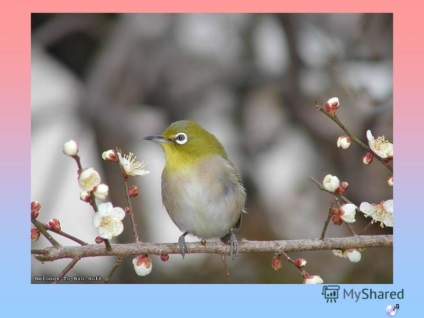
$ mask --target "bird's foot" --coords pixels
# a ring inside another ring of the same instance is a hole
[[[178,242],[179,248],[183,258],[184,258],[186,252],[187,253],[188,253],[187,244],[186,246],[185,240],[185,236],[189,233],[185,232],[179,237]]]
[[[232,256],[233,261],[237,256],[238,254],[238,241],[232,229],[228,234],[221,238],[221,240],[222,242],[230,244],[230,253],[227,255]]]

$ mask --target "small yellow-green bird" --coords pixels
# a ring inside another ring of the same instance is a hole
[[[167,211],[172,220],[183,233],[179,238],[178,242],[183,258],[187,250],[185,235],[190,234],[203,239],[220,238],[222,242],[230,243],[230,254],[234,258],[237,254],[238,245],[234,230],[239,229],[246,199],[246,191],[242,184],[240,176],[233,164],[228,158],[224,148],[214,135],[204,129],[194,121],[183,120],[172,123],[161,135],[145,137],[146,140],[158,142],[163,148],[166,160],[166,164],[162,173],[162,200]]]

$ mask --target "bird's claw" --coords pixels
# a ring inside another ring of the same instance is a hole
[[[185,232],[179,237],[178,242],[179,248],[183,258],[184,258],[186,252],[187,254],[188,252],[187,246],[185,242],[185,237],[187,234],[187,232]]]
[[[225,243],[231,244],[230,245],[230,251],[228,255],[228,256],[232,256],[232,260],[233,260],[237,257],[238,253],[238,242],[236,236],[232,230],[230,233],[220,239]]]

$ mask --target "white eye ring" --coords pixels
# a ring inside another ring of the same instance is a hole
[[[181,145],[185,144],[188,140],[188,138],[186,134],[184,133],[178,133],[174,138],[175,142]]]

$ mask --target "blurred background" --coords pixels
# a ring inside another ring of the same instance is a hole
[[[345,195],[357,205],[364,201],[374,203],[393,198],[392,188],[387,185],[388,171],[377,161],[368,167],[362,164],[363,151],[353,143],[347,151],[336,147],[336,141],[343,131],[314,108],[315,101],[322,105],[333,96],[339,97],[341,105],[337,115],[355,135],[366,143],[366,130],[370,128],[375,136],[383,135],[393,142],[393,14],[32,14],[32,182],[32,199],[42,203],[39,219],[47,223],[53,217],[60,219],[62,230],[93,244],[98,233],[92,225],[93,210],[80,200],[76,164],[62,153],[62,144],[70,139],[78,140],[83,167],[96,167],[110,189],[109,198],[114,206],[126,206],[123,183],[118,166],[101,160],[101,152],[119,146],[125,153],[132,152],[147,165],[150,175],[129,180],[139,187],[139,195],[133,200],[141,240],[148,242],[176,242],[181,233],[168,216],[161,202],[160,180],[164,162],[162,150],[156,144],[143,140],[146,135],[159,134],[174,120],[193,119],[218,137],[241,174],[248,194],[247,209],[238,238],[250,240],[287,240],[319,237],[333,197],[320,190],[309,179],[310,175],[321,182],[326,174],[336,175],[351,185]],[[306,272],[320,275],[326,283],[393,283],[392,249],[364,249],[360,263],[352,263],[327,251],[289,254],[292,258],[303,257],[308,261]],[[133,270],[132,257],[127,257],[112,279],[113,283],[228,283],[220,255],[189,255],[183,260],[180,255],[171,255],[167,262],[152,254],[153,270],[149,276],[139,278]],[[275,271],[271,268],[271,253],[242,254],[234,261],[228,258],[227,263],[232,283],[302,283],[298,270],[283,260],[283,270]],[[67,276],[107,276],[116,258],[82,259]],[[32,275],[57,276],[70,261],[64,260],[42,264],[31,258]],[[351,235],[346,227],[330,224],[327,237],[341,237]],[[113,242],[134,242],[129,218],[125,218],[125,232]],[[373,225],[366,234],[387,234],[393,231]],[[353,226],[359,231],[369,220],[358,214]],[[31,246],[38,249],[49,245],[43,237]],[[58,241],[71,246],[75,243],[59,237]]]

